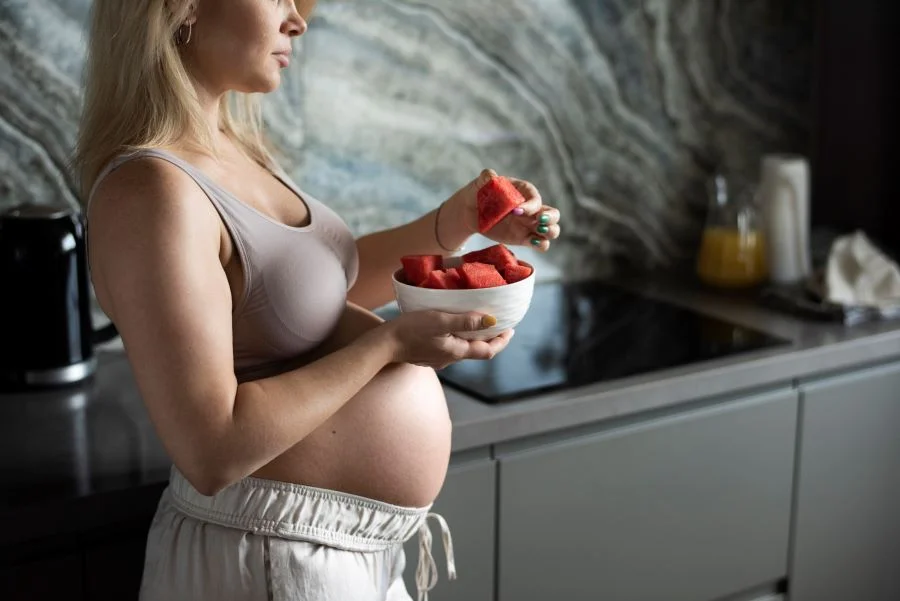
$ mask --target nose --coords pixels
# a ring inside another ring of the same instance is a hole
[[[291,37],[296,37],[305,33],[308,28],[307,21],[293,8],[282,26],[282,33]]]

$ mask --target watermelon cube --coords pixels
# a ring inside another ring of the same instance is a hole
[[[505,285],[506,281],[494,265],[477,262],[464,263],[458,268],[465,288],[470,289],[495,287]]]
[[[401,257],[405,279],[407,284],[418,286],[422,284],[431,272],[437,269],[441,269],[443,260],[441,255],[409,255]]]
[[[497,244],[489,247],[464,254],[462,257],[463,262],[478,262],[492,264],[502,273],[503,266],[512,265],[517,265],[517,260],[514,254],[503,244]]]
[[[451,289],[459,289],[464,287],[461,275],[457,268],[449,268],[444,270],[446,275],[446,280]]]
[[[459,280],[458,275],[455,279],[443,270],[433,270],[421,285],[421,287],[437,289],[459,289]]]
[[[531,275],[532,271],[532,268],[528,266],[516,263],[512,265],[507,265],[500,271],[508,285],[524,279]]]
[[[518,191],[510,180],[500,175],[492,178],[477,191],[478,227],[480,233],[485,233],[495,226],[509,213],[525,200],[522,194]]]

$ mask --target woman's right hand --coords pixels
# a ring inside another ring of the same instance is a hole
[[[393,357],[395,362],[404,362],[439,370],[451,364],[464,359],[491,359],[506,347],[513,335],[513,330],[506,330],[488,340],[468,340],[452,335],[452,332],[475,331],[491,327],[497,322],[493,317],[474,312],[458,314],[429,310],[404,313],[381,326],[392,341],[394,350]]]

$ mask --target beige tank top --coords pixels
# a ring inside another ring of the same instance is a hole
[[[279,366],[322,343],[337,324],[345,308],[347,292],[357,279],[359,261],[354,237],[345,222],[333,211],[309,194],[301,191],[283,170],[279,169],[273,174],[297,196],[297,202],[306,202],[311,222],[302,228],[285,225],[260,212],[228,192],[194,166],[169,152],[154,149],[138,151],[117,157],[100,173],[89,198],[104,177],[127,161],[145,157],[159,158],[177,166],[190,176],[204,192],[217,211],[231,236],[244,273],[244,288],[239,297],[234,299],[232,319],[235,373],[239,381],[246,381],[277,372]]]

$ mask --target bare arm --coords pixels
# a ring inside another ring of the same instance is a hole
[[[156,160],[141,160],[124,165],[105,180],[94,199],[89,217],[92,276],[99,300],[120,331],[137,382],[153,422],[171,459],[200,492],[210,495],[271,461],[316,429],[368,383],[387,364],[394,360],[395,350],[390,336],[376,336],[378,328],[308,365],[274,377],[238,385],[233,371],[230,290],[220,259],[220,222],[209,201],[190,179],[174,167]]]
[[[413,254],[435,254],[446,255],[451,254],[439,246],[435,238],[435,221],[437,208],[411,223],[391,229],[366,235],[356,240],[360,259],[358,278],[348,294],[348,299],[361,306],[370,309],[377,308],[392,300],[394,296],[390,275],[401,266],[400,257]],[[441,211],[438,232],[442,244],[449,248],[460,247],[473,232],[465,227],[460,203],[455,197],[448,200]]]

